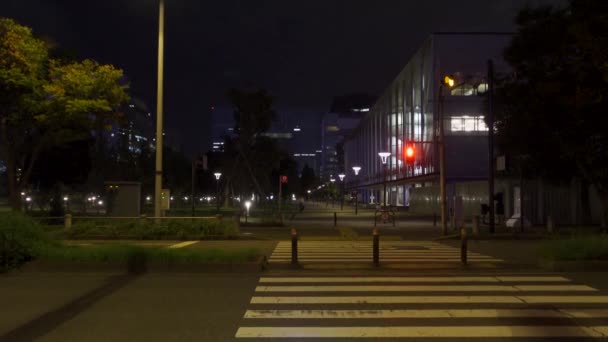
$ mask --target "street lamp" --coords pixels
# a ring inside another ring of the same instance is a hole
[[[160,222],[158,218],[162,215],[162,187],[163,159],[162,155],[163,145],[163,90],[164,56],[164,27],[165,11],[164,0],[160,0],[159,6],[158,47],[157,81],[157,103],[156,107],[157,111],[156,124],[156,134],[155,165],[155,183],[154,206],[155,204],[154,212],[158,222]]]
[[[442,234],[447,236],[447,206],[446,183],[445,139],[444,128],[445,124],[444,119],[444,96],[443,92],[444,84],[451,88],[455,83],[454,79],[450,78],[449,76],[445,76],[443,82],[440,82],[439,87],[439,115],[438,119],[439,131],[439,153],[440,175],[440,190],[441,214]]]
[[[358,215],[358,193],[356,185],[355,188],[355,215]],[[360,166],[353,166],[352,168],[355,174],[355,176],[358,176],[359,172],[360,172],[361,168]]]
[[[389,152],[379,152],[378,154],[384,167],[383,187],[384,208],[386,209],[386,181],[387,165],[388,157],[392,154]]]
[[[335,199],[333,195],[333,188],[332,186],[332,191],[330,192],[332,200],[332,208],[334,207],[334,203]],[[332,185],[335,183],[336,179],[331,176],[330,181]]]
[[[216,179],[216,194],[217,210],[218,215],[219,213],[220,208],[219,195],[219,181],[221,177],[222,173],[220,172],[215,172],[214,175]]]
[[[249,214],[250,206],[251,208],[251,203],[250,201],[246,201],[245,203],[246,211],[246,224],[248,219]]]
[[[341,184],[341,211],[343,210],[344,198],[344,184],[345,174],[342,173],[337,176],[339,177]]]

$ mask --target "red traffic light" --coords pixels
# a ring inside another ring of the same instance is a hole
[[[415,150],[413,146],[407,146],[405,152],[405,156],[407,160],[413,160],[415,156]]]

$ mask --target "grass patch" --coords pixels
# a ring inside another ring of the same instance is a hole
[[[231,239],[238,237],[238,229],[234,221],[229,219],[220,220],[214,219],[169,219],[165,220],[159,225],[155,224],[152,220],[112,220],[94,219],[89,220],[83,219],[75,223],[67,235],[68,238],[76,239],[97,238],[124,239],[153,240],[164,239],[191,240],[211,238],[220,238]]]
[[[555,261],[572,261],[595,260],[608,260],[608,235],[604,235],[581,236],[565,239],[549,240],[542,243],[539,249],[539,253],[542,258]]]
[[[139,263],[146,262],[177,263],[213,263],[218,262],[235,263],[240,262],[253,261],[257,259],[260,253],[257,249],[249,248],[233,249],[229,250],[213,249],[172,249],[153,247],[145,247],[129,245],[98,245],[96,246],[57,246],[45,248],[41,250],[38,259],[50,261],[91,262],[135,262]]]

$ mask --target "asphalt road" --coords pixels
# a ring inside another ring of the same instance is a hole
[[[15,273],[0,278],[0,299],[3,304],[0,314],[0,341],[341,341],[352,340],[377,341],[585,341],[608,336],[608,277],[603,273],[556,273],[500,267],[500,256],[479,252],[471,256],[471,262],[483,262],[497,267],[460,269],[456,267],[434,269],[432,265],[443,265],[458,253],[456,248],[431,242],[396,241],[381,252],[387,262],[394,262],[397,267],[372,268],[360,259],[369,258],[368,242],[302,242],[301,262],[328,267],[295,269],[275,268],[260,273],[192,274],[153,273],[136,276],[86,273]],[[271,257],[271,266],[288,258],[285,244],[278,244]],[[356,269],[343,267],[357,263],[364,267]],[[408,267],[416,264],[425,264],[423,268]]]

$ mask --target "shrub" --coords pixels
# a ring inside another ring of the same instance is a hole
[[[5,270],[17,267],[26,262],[33,259],[39,255],[44,248],[55,244],[45,233],[40,225],[31,218],[19,213],[8,212],[0,215],[0,268]]]

